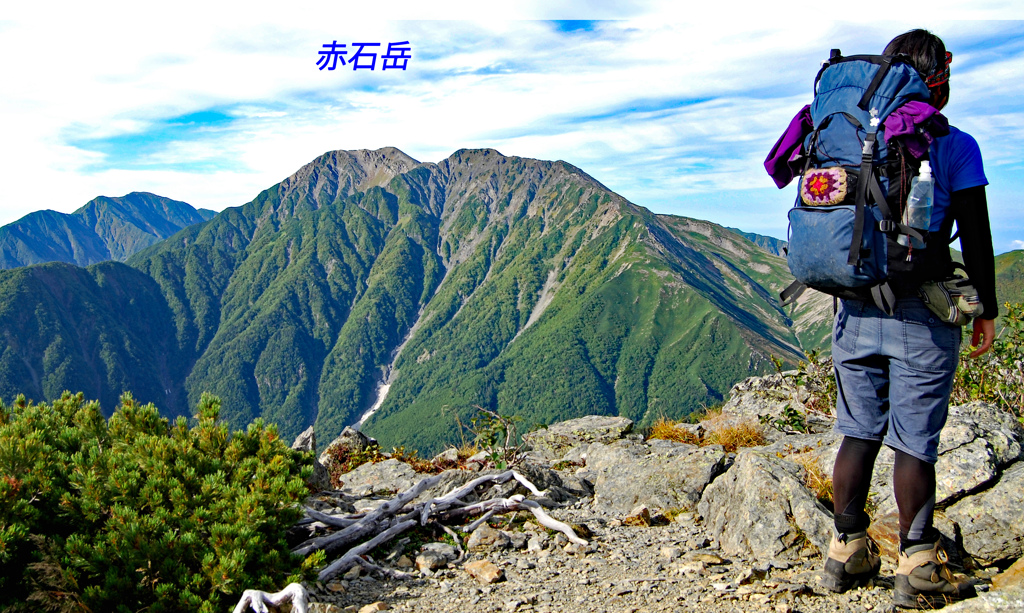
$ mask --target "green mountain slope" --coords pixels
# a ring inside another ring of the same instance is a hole
[[[49,210],[32,213],[10,224],[0,227],[0,268],[7,269],[47,262],[66,262],[84,266],[103,261],[114,260],[123,261],[136,252],[170,236],[185,227],[208,220],[216,214],[212,211],[195,209],[186,203],[146,193],[134,192],[120,198],[98,197],[71,214],[64,214]]]
[[[996,256],[996,274],[997,296],[1001,306],[1005,302],[1015,303],[1024,303],[1024,250],[1016,250]]]
[[[6,401],[19,392],[36,401],[58,398],[64,390],[80,390],[99,400],[107,410],[112,410],[123,391],[131,389],[142,402],[154,402],[170,414],[189,414],[182,383],[185,372],[175,340],[170,312],[157,285],[151,278],[124,264],[107,262],[82,269],[62,262],[0,271],[0,356],[0,388]]]
[[[454,437],[454,411],[467,418],[474,405],[489,406],[534,424],[591,413],[623,414],[646,424],[661,415],[678,417],[721,398],[738,378],[770,369],[770,354],[791,362],[823,342],[832,304],[811,295],[792,312],[781,311],[774,295],[787,282],[785,262],[724,227],[695,220],[654,214],[625,200],[567,163],[506,157],[493,150],[463,150],[438,163],[421,164],[394,148],[326,153],[243,206],[227,210],[132,256],[127,263],[146,279],[133,299],[152,305],[153,339],[170,363],[140,365],[138,382],[128,372],[125,389],[139,390],[142,378],[171,377],[159,386],[189,407],[206,390],[224,398],[224,417],[239,427],[258,415],[278,423],[287,437],[314,423],[322,440],[365,417],[364,428],[386,445],[403,444],[429,452]],[[96,295],[91,269],[50,281],[93,302],[80,308],[103,311],[126,297]],[[12,326],[6,350],[40,352],[42,341]],[[93,368],[58,378],[69,389],[98,390]],[[133,346],[115,321],[97,317],[96,323],[119,348]],[[22,303],[51,318],[61,310],[43,294]],[[2,396],[24,389],[16,382],[33,380],[22,372],[0,381]],[[9,291],[35,297],[41,290],[11,276]],[[118,349],[114,362],[135,359],[135,351]],[[49,398],[53,386],[34,388]]]
[[[746,238],[768,252],[778,256],[785,257],[784,248],[788,245],[787,241],[773,237],[758,234],[750,232],[746,232],[735,228],[727,228],[730,230]]]

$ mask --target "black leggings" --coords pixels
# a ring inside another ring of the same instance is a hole
[[[870,520],[864,510],[869,491],[874,464],[882,442],[854,438],[847,436],[843,440],[834,465],[833,479],[836,531],[843,533],[859,532],[867,529]],[[935,500],[935,474],[934,465],[895,449],[893,488],[899,510],[901,539],[905,541],[931,540],[934,535],[932,522]]]

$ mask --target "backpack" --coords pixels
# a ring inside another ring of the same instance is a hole
[[[906,284],[919,284],[914,274],[926,251],[899,244],[900,234],[927,241],[927,231],[913,229],[901,222],[911,179],[917,175],[921,161],[912,156],[898,137],[886,142],[883,123],[889,115],[909,101],[929,101],[929,90],[906,56],[857,55],[845,57],[835,48],[816,76],[810,114],[814,126],[803,142],[802,174],[795,204],[789,212],[789,239],[787,261],[796,281],[779,294],[784,305],[792,304],[808,286],[839,298],[870,300],[891,316],[896,299],[892,286],[907,290]]]

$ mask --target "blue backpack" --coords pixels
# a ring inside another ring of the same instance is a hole
[[[901,233],[925,241],[928,235],[901,223],[910,179],[917,174],[921,162],[906,152],[897,138],[887,143],[882,133],[884,120],[891,113],[911,100],[929,101],[929,90],[906,56],[855,55],[844,58],[836,48],[815,78],[815,95],[810,111],[814,129],[803,142],[803,169],[797,201],[789,213],[788,265],[796,280],[780,294],[783,304],[791,304],[808,287],[842,298],[869,300],[891,315],[896,299],[890,284],[902,276],[910,279],[916,263],[922,259],[896,240]]]

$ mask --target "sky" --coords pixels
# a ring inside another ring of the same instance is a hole
[[[506,155],[570,162],[634,203],[660,213],[683,215],[783,238],[795,187],[778,190],[763,170],[763,159],[792,117],[810,99],[814,75],[832,47],[848,53],[879,53],[894,35],[920,26],[941,36],[953,54],[950,103],[943,111],[954,125],[976,137],[985,160],[995,252],[1024,248],[1024,52],[1024,2],[928,2],[850,3],[863,9],[830,15],[820,2],[739,3],[633,2],[518,1],[499,9],[468,1],[215,3],[186,1],[172,3],[21,3],[0,12],[0,226],[41,208],[70,213],[95,197],[147,191],[213,210],[242,205],[326,151],[396,147],[421,162],[438,162],[461,148],[493,148]],[[317,64],[324,44],[344,44],[350,61],[361,43],[380,43],[377,53],[407,40],[405,71],[377,57],[373,69],[352,69],[352,61],[329,70]]]

